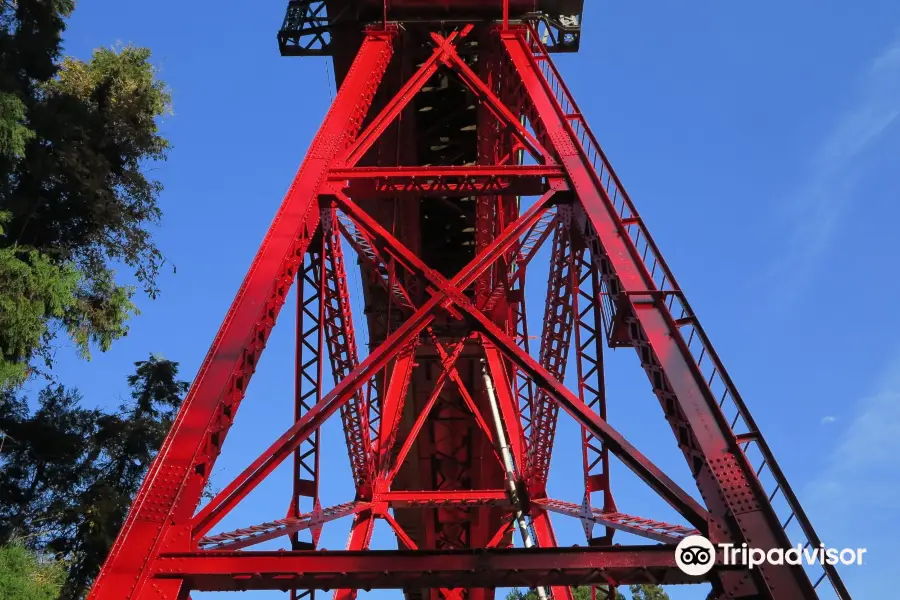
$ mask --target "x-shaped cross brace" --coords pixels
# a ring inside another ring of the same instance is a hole
[[[340,208],[362,229],[410,272],[426,280],[436,292],[434,297],[446,297],[459,309],[476,329],[514,363],[581,425],[603,440],[614,454],[700,531],[707,529],[707,513],[700,505],[609,425],[566,388],[535,360],[521,349],[463,294],[465,287],[458,286],[427,266],[412,252],[382,227],[339,189],[333,189],[334,198]],[[518,222],[536,208],[544,208],[560,189],[561,183],[543,197]]]
[[[450,281],[427,266],[338,189],[332,189],[333,197],[341,209],[408,270],[431,284],[431,297],[400,327],[380,345],[342,381],[212,500],[193,520],[192,535],[195,540],[203,536],[243,497],[271,472],[375,373],[386,365],[398,350],[411,342],[436,318],[438,310],[453,306],[462,312],[481,333],[583,426],[603,440],[615,455],[700,531],[707,530],[707,513],[700,505],[607,423],[592,411],[534,360],[515,345],[514,341],[470,302],[463,292],[532,226],[565,188],[565,183],[555,182],[551,189]]]

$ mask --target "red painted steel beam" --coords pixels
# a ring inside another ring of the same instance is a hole
[[[512,394],[512,386],[507,376],[507,368],[503,360],[503,356],[493,345],[483,344],[488,372],[495,388],[498,405],[517,472],[520,478],[524,477],[525,469],[525,450],[524,433],[515,400]]]
[[[542,202],[537,202],[521,217],[504,231],[489,248],[480,253],[439,292],[426,302],[398,329],[323,398],[321,402],[313,407],[236,478],[209,502],[194,518],[192,524],[194,538],[205,535],[235,505],[248,494],[316,429],[392,358],[396,352],[409,343],[435,318],[435,308],[452,304],[448,290],[465,289],[491,264],[517,241],[520,235],[538,221],[555,193],[548,193]],[[339,202],[346,207],[349,201],[336,191]]]
[[[561,176],[561,169],[557,167],[539,168],[513,166],[488,169],[472,167],[431,167],[421,168],[399,167],[358,167],[351,169],[337,169],[332,171],[329,177],[331,181],[344,183],[349,195],[356,200],[389,197],[414,198],[434,196],[448,197],[453,196],[508,195],[532,196],[541,194],[547,190],[546,178]]]
[[[556,201],[555,197],[561,188],[558,184],[538,200],[518,219],[507,227],[484,251],[480,252],[473,261],[450,281],[440,278],[445,283],[435,297],[439,297],[441,305],[448,307],[454,303],[451,299],[455,290],[466,290],[484,270],[488,268],[505,252],[519,241],[519,237],[541,219],[546,210]],[[391,256],[396,259],[413,275],[426,279],[439,275],[407,249],[398,243],[384,245],[382,251],[390,250]],[[364,225],[367,230],[365,234],[371,239],[374,231],[380,235],[386,232],[380,225],[339,190],[333,190],[335,199],[340,208],[359,225]]]
[[[392,485],[400,469],[404,463],[413,445],[416,441],[443,389],[450,375],[450,371],[443,368],[435,383],[434,387],[422,409],[409,431],[395,459],[394,465],[384,479],[387,484]],[[466,338],[456,345],[447,359],[443,361],[443,365],[453,366],[465,347]]]
[[[292,452],[336,410],[351,397],[368,379],[391,359],[394,353],[415,338],[435,316],[434,308],[451,304],[445,293],[437,293],[427,302],[341,382],[249,466],[230,484],[223,489],[193,520],[193,537],[198,538],[206,533],[238,502],[260,483],[288,454]],[[470,285],[480,273],[516,242],[520,235],[538,221],[555,192],[548,194],[501,234],[492,246],[481,253],[449,283],[464,289]],[[348,199],[340,200],[341,193],[337,192],[339,201],[346,206]]]
[[[391,551],[239,552],[205,552],[168,554],[157,560],[155,580],[183,579],[189,589],[201,591],[278,590],[294,588],[327,589],[349,585],[356,589],[415,588],[455,588],[533,587],[540,584],[569,585],[607,584],[610,579],[618,584],[668,584],[701,583],[705,578],[687,577],[675,565],[673,546],[657,545],[605,548],[559,548]]]
[[[529,176],[512,178],[504,176],[486,177],[463,179],[447,177],[437,178],[431,181],[423,181],[416,179],[395,177],[367,180],[351,180],[345,189],[349,196],[357,200],[366,200],[388,198],[410,199],[431,198],[475,197],[500,195],[517,196],[539,196],[547,190],[546,182],[542,178]]]
[[[313,407],[236,478],[209,502],[192,520],[194,538],[204,535],[249,493],[330,416],[352,397],[356,392],[374,374],[384,367],[398,350],[408,344],[428,322],[434,318],[434,310],[443,299],[436,295],[370,355],[352,372],[326,395],[321,402]]]
[[[318,223],[317,192],[336,154],[344,149],[339,140],[352,141],[372,101],[393,52],[393,33],[372,31],[367,36],[305,160],[297,174],[182,405],[174,423],[137,494],[125,522],[92,589],[89,600],[118,600],[140,596],[147,581],[148,563],[160,550],[190,547],[191,535],[178,535],[177,529],[185,533],[259,358]],[[176,581],[156,582],[159,598],[178,598],[180,586]]]
[[[539,547],[546,548],[554,548],[558,546],[552,524],[547,513],[539,510],[531,510],[531,527],[534,533],[535,541]],[[551,586],[550,591],[554,600],[574,600],[574,596],[570,587],[566,586]],[[611,582],[609,576],[604,577],[607,583]]]
[[[459,354],[463,349],[462,343],[453,351],[454,357],[449,356],[430,326],[426,327],[426,332],[440,358],[441,373],[423,415],[419,417],[404,443],[392,469],[386,476],[388,483],[393,482],[396,473],[408,452],[444,385],[446,378],[450,378],[456,385],[464,401],[472,413],[477,423],[490,441],[494,435],[485,422],[454,366]],[[339,212],[343,229],[358,253],[361,261],[366,263],[378,277],[378,282],[384,289],[392,294],[392,298],[399,301],[399,307],[409,310],[414,307],[409,293],[393,271],[387,268],[389,263],[382,255],[368,235],[356,225],[352,218]],[[382,474],[388,465],[384,464],[382,468]]]
[[[265,541],[309,529],[320,527],[325,523],[369,509],[371,504],[363,502],[349,502],[292,517],[204,537],[197,543],[202,550],[220,550],[224,549],[233,550],[251,546]]]
[[[498,462],[502,461],[501,456],[497,453],[493,430],[489,427],[481,412],[467,387],[463,381],[455,364],[456,360],[451,361],[449,356],[433,330],[429,329],[428,336],[438,353],[440,360],[441,369],[446,372],[457,388],[458,393],[463,402],[470,412],[476,424],[489,443]]]
[[[400,507],[410,505],[425,506],[429,505],[458,504],[503,504],[509,502],[505,491],[501,489],[476,489],[474,490],[417,490],[413,491],[401,490],[394,490],[377,494],[376,501],[386,501],[389,505]]]
[[[708,512],[605,421],[592,411],[530,356],[524,353],[507,334],[499,329],[464,297],[456,296],[457,306],[469,316],[473,324],[511,360],[568,412],[581,425],[606,442],[610,450],[628,467],[692,524],[705,532],[707,525]]]
[[[512,514],[508,513],[503,517],[501,525],[494,533],[489,541],[486,545],[486,548],[507,547],[512,547],[512,538],[515,528]],[[508,540],[508,542],[501,546],[502,540]]]
[[[391,269],[388,261],[365,234],[357,229],[351,218],[338,211],[336,216],[342,233],[358,256],[358,259],[368,267],[379,285],[392,296],[390,300],[394,309],[412,311],[414,307],[409,293],[397,279],[395,269]]]
[[[603,419],[607,420],[605,377],[603,358],[603,347],[604,335],[602,317],[602,307],[595,299],[601,297],[601,284],[600,277],[588,252],[573,253],[572,277],[573,285],[572,307],[575,316],[574,335],[575,362],[577,373],[577,390],[579,399]],[[604,513],[617,513],[617,508],[610,488],[610,468],[609,453],[602,439],[596,437],[585,428],[581,428],[583,469],[585,485],[584,508],[592,510],[596,495],[601,495],[600,504]],[[588,543],[594,545],[612,544],[615,529],[606,524],[603,536],[594,537],[594,522],[584,520],[584,529]],[[571,211],[567,211],[567,217],[571,219]],[[567,230],[572,234],[571,227]]]
[[[409,291],[395,278],[390,279],[386,268],[389,262],[366,233],[357,228],[353,220],[342,212],[338,211],[337,218],[342,232],[362,261],[369,266],[377,278],[377,283],[392,295],[392,301],[398,309],[412,310],[414,308]],[[523,236],[515,251],[516,258],[506,279],[497,282],[483,308],[484,312],[490,312],[505,293],[523,284],[526,266],[534,257],[551,232],[556,221],[556,214],[548,210],[529,229]],[[535,169],[554,171],[557,167],[535,167]],[[522,322],[522,336],[527,336],[527,329]],[[546,194],[548,190],[543,188],[541,195]],[[523,342],[527,346],[527,338],[523,338]],[[346,170],[333,170],[332,172],[342,172]],[[519,303],[524,304],[524,296]],[[524,322],[524,311],[521,316]]]
[[[358,366],[359,360],[339,226],[333,206],[322,209],[321,225],[324,245],[322,293],[324,340],[328,348],[333,383],[338,383]],[[364,390],[358,390],[350,400],[342,406],[340,412],[353,476],[357,489],[370,484],[374,471],[374,462],[370,460],[369,443],[368,405]]]
[[[693,473],[715,519],[710,524],[712,538],[739,542],[748,541],[760,549],[787,548],[791,545],[751,466],[738,446],[733,432],[683,340],[652,275],[645,265],[631,238],[623,234],[625,227],[610,197],[575,135],[564,111],[548,85],[523,33],[519,32],[500,34],[507,52],[533,103],[541,125],[579,195],[579,203],[590,229],[598,238],[600,252],[620,293],[616,300],[619,320],[633,327],[630,340],[642,352],[652,353],[652,358],[642,361],[652,382],[665,379],[658,392],[661,400],[675,402],[683,416],[682,426],[699,444],[704,465]],[[753,571],[756,586],[773,599],[812,599],[818,597],[802,567],[787,565],[762,565]],[[723,584],[730,591],[752,592],[748,581],[733,579]]]
[[[556,380],[563,381],[568,360],[574,320],[572,267],[573,255],[579,252],[571,246],[567,222],[558,218],[554,233],[549,272],[539,358],[540,363]],[[549,471],[559,407],[546,393],[539,391],[534,396],[530,451],[528,467],[532,495],[544,495]]]
[[[391,468],[390,461],[398,429],[399,422],[405,401],[407,397],[407,391],[415,362],[416,340],[402,348],[398,356],[394,362],[382,405],[381,418],[378,439],[373,448],[373,452],[378,472],[384,474]]]
[[[324,333],[325,307],[322,301],[325,274],[322,238],[318,237],[311,246],[305,257],[302,269],[297,278],[296,345],[294,420],[299,420],[310,407],[318,403],[323,393],[323,373],[325,346]],[[308,510],[320,509],[319,500],[320,431],[316,430],[293,454],[292,494],[286,518],[298,519]],[[298,528],[290,533],[292,549],[297,550],[316,547],[320,531],[318,527],[311,531],[311,541],[300,540]],[[240,542],[230,540],[230,546]],[[243,535],[245,541],[250,537]],[[304,506],[309,501],[310,507]]]
[[[592,411],[539,364],[519,348],[512,339],[472,304],[462,292],[465,288],[455,284],[429,268],[413,253],[346,197],[338,197],[337,201],[343,210],[353,217],[356,222],[367,230],[367,234],[376,239],[411,272],[425,279],[444,296],[451,298],[457,307],[467,314],[471,325],[480,331],[539,385],[582,425],[606,442],[612,452],[696,527],[704,531],[707,526],[707,512],[692,498],[613,428]],[[496,241],[488,249],[496,248]]]
[[[516,253],[515,258],[510,265],[510,271],[507,275],[506,280],[501,279],[493,289],[487,302],[483,307],[479,306],[486,313],[491,313],[497,302],[503,297],[504,293],[512,293],[522,295],[519,304],[524,304],[524,292],[523,288],[527,266],[537,253],[554,230],[557,220],[557,215],[548,211],[542,219],[534,225],[524,237]],[[523,330],[523,335],[527,335],[527,331]]]
[[[352,552],[358,552],[368,550],[374,530],[374,524],[375,520],[374,515],[370,512],[366,512],[354,515],[350,536],[347,545],[347,551]],[[338,583],[341,587],[334,590],[333,600],[354,600],[357,596],[358,586],[347,587],[351,582],[346,578],[342,578]]]
[[[381,516],[390,526],[394,532],[399,542],[408,550],[418,550],[418,547],[408,534],[399,524],[390,513],[385,512]]]
[[[329,179],[333,181],[383,179],[443,179],[468,180],[484,178],[557,178],[565,175],[562,167],[555,165],[495,165],[441,166],[372,166],[336,167],[329,172]]]
[[[503,275],[495,286],[484,306],[478,306],[487,314],[492,314],[496,305],[502,299],[507,300],[509,328],[518,345],[524,352],[529,353],[529,342],[525,293],[524,284],[527,266],[554,229],[558,216],[549,212],[528,231],[509,266],[509,272]],[[506,421],[512,439],[521,441],[514,444],[514,449],[518,449],[520,454],[517,458],[517,467],[523,475],[527,469],[526,457],[530,455],[532,428],[534,409],[534,390],[531,380],[517,368],[513,367],[510,381],[514,386],[513,392],[516,399],[516,412],[518,416],[519,426],[510,426],[510,421]],[[499,365],[491,369],[500,369]],[[487,356],[491,361],[490,352]]]
[[[685,537],[691,535],[700,535],[699,531],[686,527],[669,523],[638,517],[617,512],[605,512],[599,509],[592,509],[572,503],[553,499],[544,498],[531,501],[533,504],[544,510],[599,524],[612,529],[618,530],[663,543],[676,544]]]
[[[538,164],[554,164],[555,162],[551,154],[522,123],[519,118],[478,76],[458,54],[455,47],[449,46],[441,56],[441,61],[459,74],[460,78],[476,96],[494,115],[524,147]],[[436,33],[431,33],[432,37],[439,43],[441,39]]]
[[[489,440],[493,440],[493,432],[484,422],[468,391],[454,368],[456,358],[448,357],[442,346],[429,327],[428,332],[437,351],[441,358],[442,371],[422,412],[416,420],[395,460],[394,466],[385,478],[389,484],[393,481],[401,464],[406,458],[445,383],[448,376],[454,380],[463,399],[473,414],[477,422]],[[377,244],[350,217],[339,213],[349,238],[353,240],[360,257],[370,265],[377,274],[387,262],[380,251],[376,248]],[[523,275],[525,266],[549,232],[549,224],[553,222],[553,215],[543,217],[528,230],[515,254],[520,257],[518,275]],[[403,306],[412,306],[408,291],[395,279],[393,283],[381,277],[379,281],[385,289],[390,290]],[[523,467],[522,452],[519,447],[525,441],[520,427],[517,431],[511,431],[510,434],[520,471]],[[506,402],[501,392],[501,408],[508,415],[516,414],[515,403]],[[553,168],[537,167],[533,169],[553,172]],[[502,282],[497,285],[497,290],[505,289]],[[455,352],[460,352],[464,348],[460,344]],[[510,424],[514,420],[510,416],[506,422]],[[496,448],[492,444],[492,449],[496,452]],[[501,384],[498,389],[504,389]]]
[[[379,139],[413,98],[436,72],[447,54],[455,54],[454,45],[459,37],[465,37],[472,29],[472,25],[468,25],[461,31],[455,31],[445,38],[433,34],[436,44],[431,55],[393,96],[387,104],[343,154],[338,164],[348,167],[354,167]]]

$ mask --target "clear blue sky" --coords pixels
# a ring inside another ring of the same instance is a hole
[[[867,565],[843,569],[855,597],[891,597],[896,532],[900,530],[900,322],[896,240],[900,187],[900,5],[895,0],[759,2],[632,2],[592,0],[586,10],[582,52],[558,61],[563,74],[631,194],[827,545],[868,547]],[[174,98],[174,115],[165,120],[164,130],[175,146],[168,162],[158,167],[165,219],[157,240],[178,271],[162,276],[163,295],[155,302],[140,298],[142,314],[113,351],[86,364],[64,354],[60,364],[62,380],[81,388],[89,404],[114,405],[125,394],[132,363],[155,351],[181,363],[183,377],[192,379],[329,102],[331,76],[323,59],[280,58],[275,39],[286,2],[159,1],[151,3],[100,1],[79,3],[66,38],[66,51],[85,58],[93,47],[122,41],[150,47]],[[291,327],[287,318],[276,330],[213,477],[222,486],[288,426],[291,408]],[[687,489],[694,489],[657,404],[630,350],[618,350],[610,361],[609,420]],[[285,472],[259,489],[222,524],[237,527],[283,516],[286,505]],[[342,436],[335,420],[325,429],[324,506],[352,497]],[[561,423],[550,495],[580,501],[576,427]],[[671,512],[617,465],[612,478],[621,511],[670,520]],[[555,521],[562,544],[584,543],[579,523],[560,518]],[[321,545],[336,550],[346,543],[346,520],[325,528]],[[544,273],[532,271],[531,311],[537,331]],[[704,597],[702,589],[674,589],[672,599]],[[386,548],[392,540],[381,530],[375,543]]]

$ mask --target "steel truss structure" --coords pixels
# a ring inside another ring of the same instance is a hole
[[[91,592],[90,600],[186,598],[190,590],[279,589],[295,596],[330,588],[340,600],[354,598],[357,589],[400,588],[410,598],[490,600],[496,587],[530,586],[557,600],[572,600],[571,585],[592,585],[600,598],[614,586],[636,583],[682,584],[709,581],[715,598],[810,599],[826,588],[850,598],[833,566],[812,577],[800,567],[763,565],[748,573],[718,564],[706,577],[685,576],[674,564],[674,546],[688,534],[766,549],[789,547],[788,524],[798,523],[807,544],[821,543],[679,287],[563,82],[531,20],[516,18],[504,3],[503,19],[370,25],[356,32],[359,44],[329,36],[328,45],[357,50],[352,61],[334,57],[340,89],[267,234]],[[201,496],[289,290],[298,282],[295,422],[233,481],[201,508]],[[603,346],[634,348],[704,500],[700,504],[606,422]],[[214,532],[224,516],[286,460],[294,461],[293,487],[286,516],[234,531]],[[580,424],[585,494],[575,502],[548,498],[546,487],[560,408]],[[343,504],[323,508],[319,501],[320,426],[337,413],[342,422],[357,495]],[[609,464],[615,457],[682,516],[681,525],[620,513],[610,487]],[[546,243],[552,251],[540,348],[530,348],[524,287],[528,265]],[[370,349],[359,356],[349,295],[343,245],[356,255],[363,280]],[[581,520],[588,546],[558,548],[549,514]],[[352,520],[347,551],[317,550],[321,526],[342,517]],[[368,550],[375,519],[383,519],[396,535],[399,551]],[[275,553],[246,549],[283,536],[292,549]],[[642,536],[650,545],[615,546],[617,531]],[[573,367],[577,385],[572,391],[561,382]],[[513,548],[513,534],[522,536],[525,548]],[[763,470],[774,483],[766,489]]]

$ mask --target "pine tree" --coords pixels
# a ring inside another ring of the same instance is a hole
[[[32,552],[19,543],[0,547],[0,597],[4,600],[57,600],[65,577],[64,565],[55,561],[42,561]]]
[[[20,540],[32,547],[42,547],[52,537],[62,515],[76,507],[75,495],[86,488],[95,471],[93,441],[96,437],[101,411],[82,409],[80,393],[60,385],[51,385],[40,392],[34,412],[29,414],[26,400],[10,391],[5,392],[0,400],[0,429],[5,435],[0,463],[0,541]]]
[[[50,548],[63,555],[71,557],[71,564],[62,599],[76,600],[82,596],[98,573],[119,531],[146,472],[171,426],[189,384],[177,380],[178,364],[152,355],[149,360],[135,363],[136,372],[128,378],[132,399],[122,405],[118,414],[104,416],[99,422],[96,445],[102,449],[94,479],[78,498],[78,510],[72,516],[73,536],[61,536],[50,543]]]
[[[0,428],[7,436],[0,458],[0,544],[12,542],[24,544],[31,550],[54,556],[67,564],[67,576],[60,598],[74,600],[82,597],[97,574],[126,516],[131,503],[149,466],[159,449],[172,423],[189,384],[178,379],[178,364],[152,355],[148,360],[135,363],[135,372],[127,378],[131,391],[130,398],[111,413],[82,408],[79,392],[53,384],[41,392],[36,411],[29,413],[26,400],[6,390],[0,403]]]

